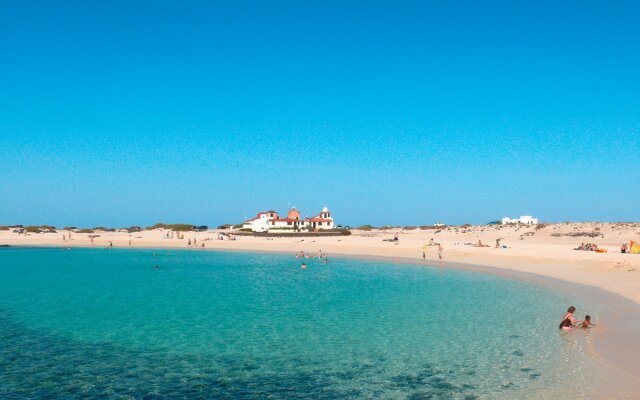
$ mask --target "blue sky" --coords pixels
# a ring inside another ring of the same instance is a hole
[[[508,216],[532,214],[546,221],[640,219],[640,5],[636,2],[364,2],[324,1],[290,2],[238,1],[134,2],[0,2],[0,224],[108,225],[113,226],[147,225],[160,221],[215,225],[243,220],[266,208],[284,211],[292,205],[309,215],[328,205],[340,224],[377,224],[482,223]]]

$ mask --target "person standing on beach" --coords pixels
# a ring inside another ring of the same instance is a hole
[[[424,251],[423,250],[422,255],[423,260],[427,259],[426,258],[426,252]]]
[[[443,248],[441,244],[438,244],[438,256],[441,261],[443,257],[442,258]]]

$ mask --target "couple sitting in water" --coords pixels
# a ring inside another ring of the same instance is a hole
[[[575,306],[570,306],[567,311],[558,329],[565,330],[571,330],[577,327],[581,328],[586,329],[592,326],[595,326],[595,324],[591,323],[591,318],[588,314],[583,321],[575,320],[573,315],[576,310]]]

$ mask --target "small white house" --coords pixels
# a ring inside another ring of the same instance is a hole
[[[510,224],[515,224],[534,225],[538,224],[538,219],[531,216],[521,216],[518,218],[513,218],[506,217],[502,218],[501,222],[503,225]]]
[[[433,227],[445,227],[446,225],[446,224],[439,222],[435,222],[437,223],[433,224]]]
[[[274,211],[267,211],[265,212],[259,212],[255,218],[245,221],[243,225],[243,229],[250,229],[254,232],[267,232],[269,229],[269,222],[273,219],[278,219],[278,214]]]

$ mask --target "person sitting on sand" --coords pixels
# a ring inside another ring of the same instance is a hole
[[[580,326],[584,329],[587,329],[592,326],[597,326],[591,322],[591,318],[590,315],[586,315],[584,320]]]
[[[627,243],[626,242],[622,244],[621,249],[621,253],[623,254],[627,253],[628,249]]]
[[[583,321],[577,321],[573,316],[576,310],[575,306],[570,306],[567,311],[559,327],[560,329],[564,329],[566,327],[574,327],[574,326]]]

